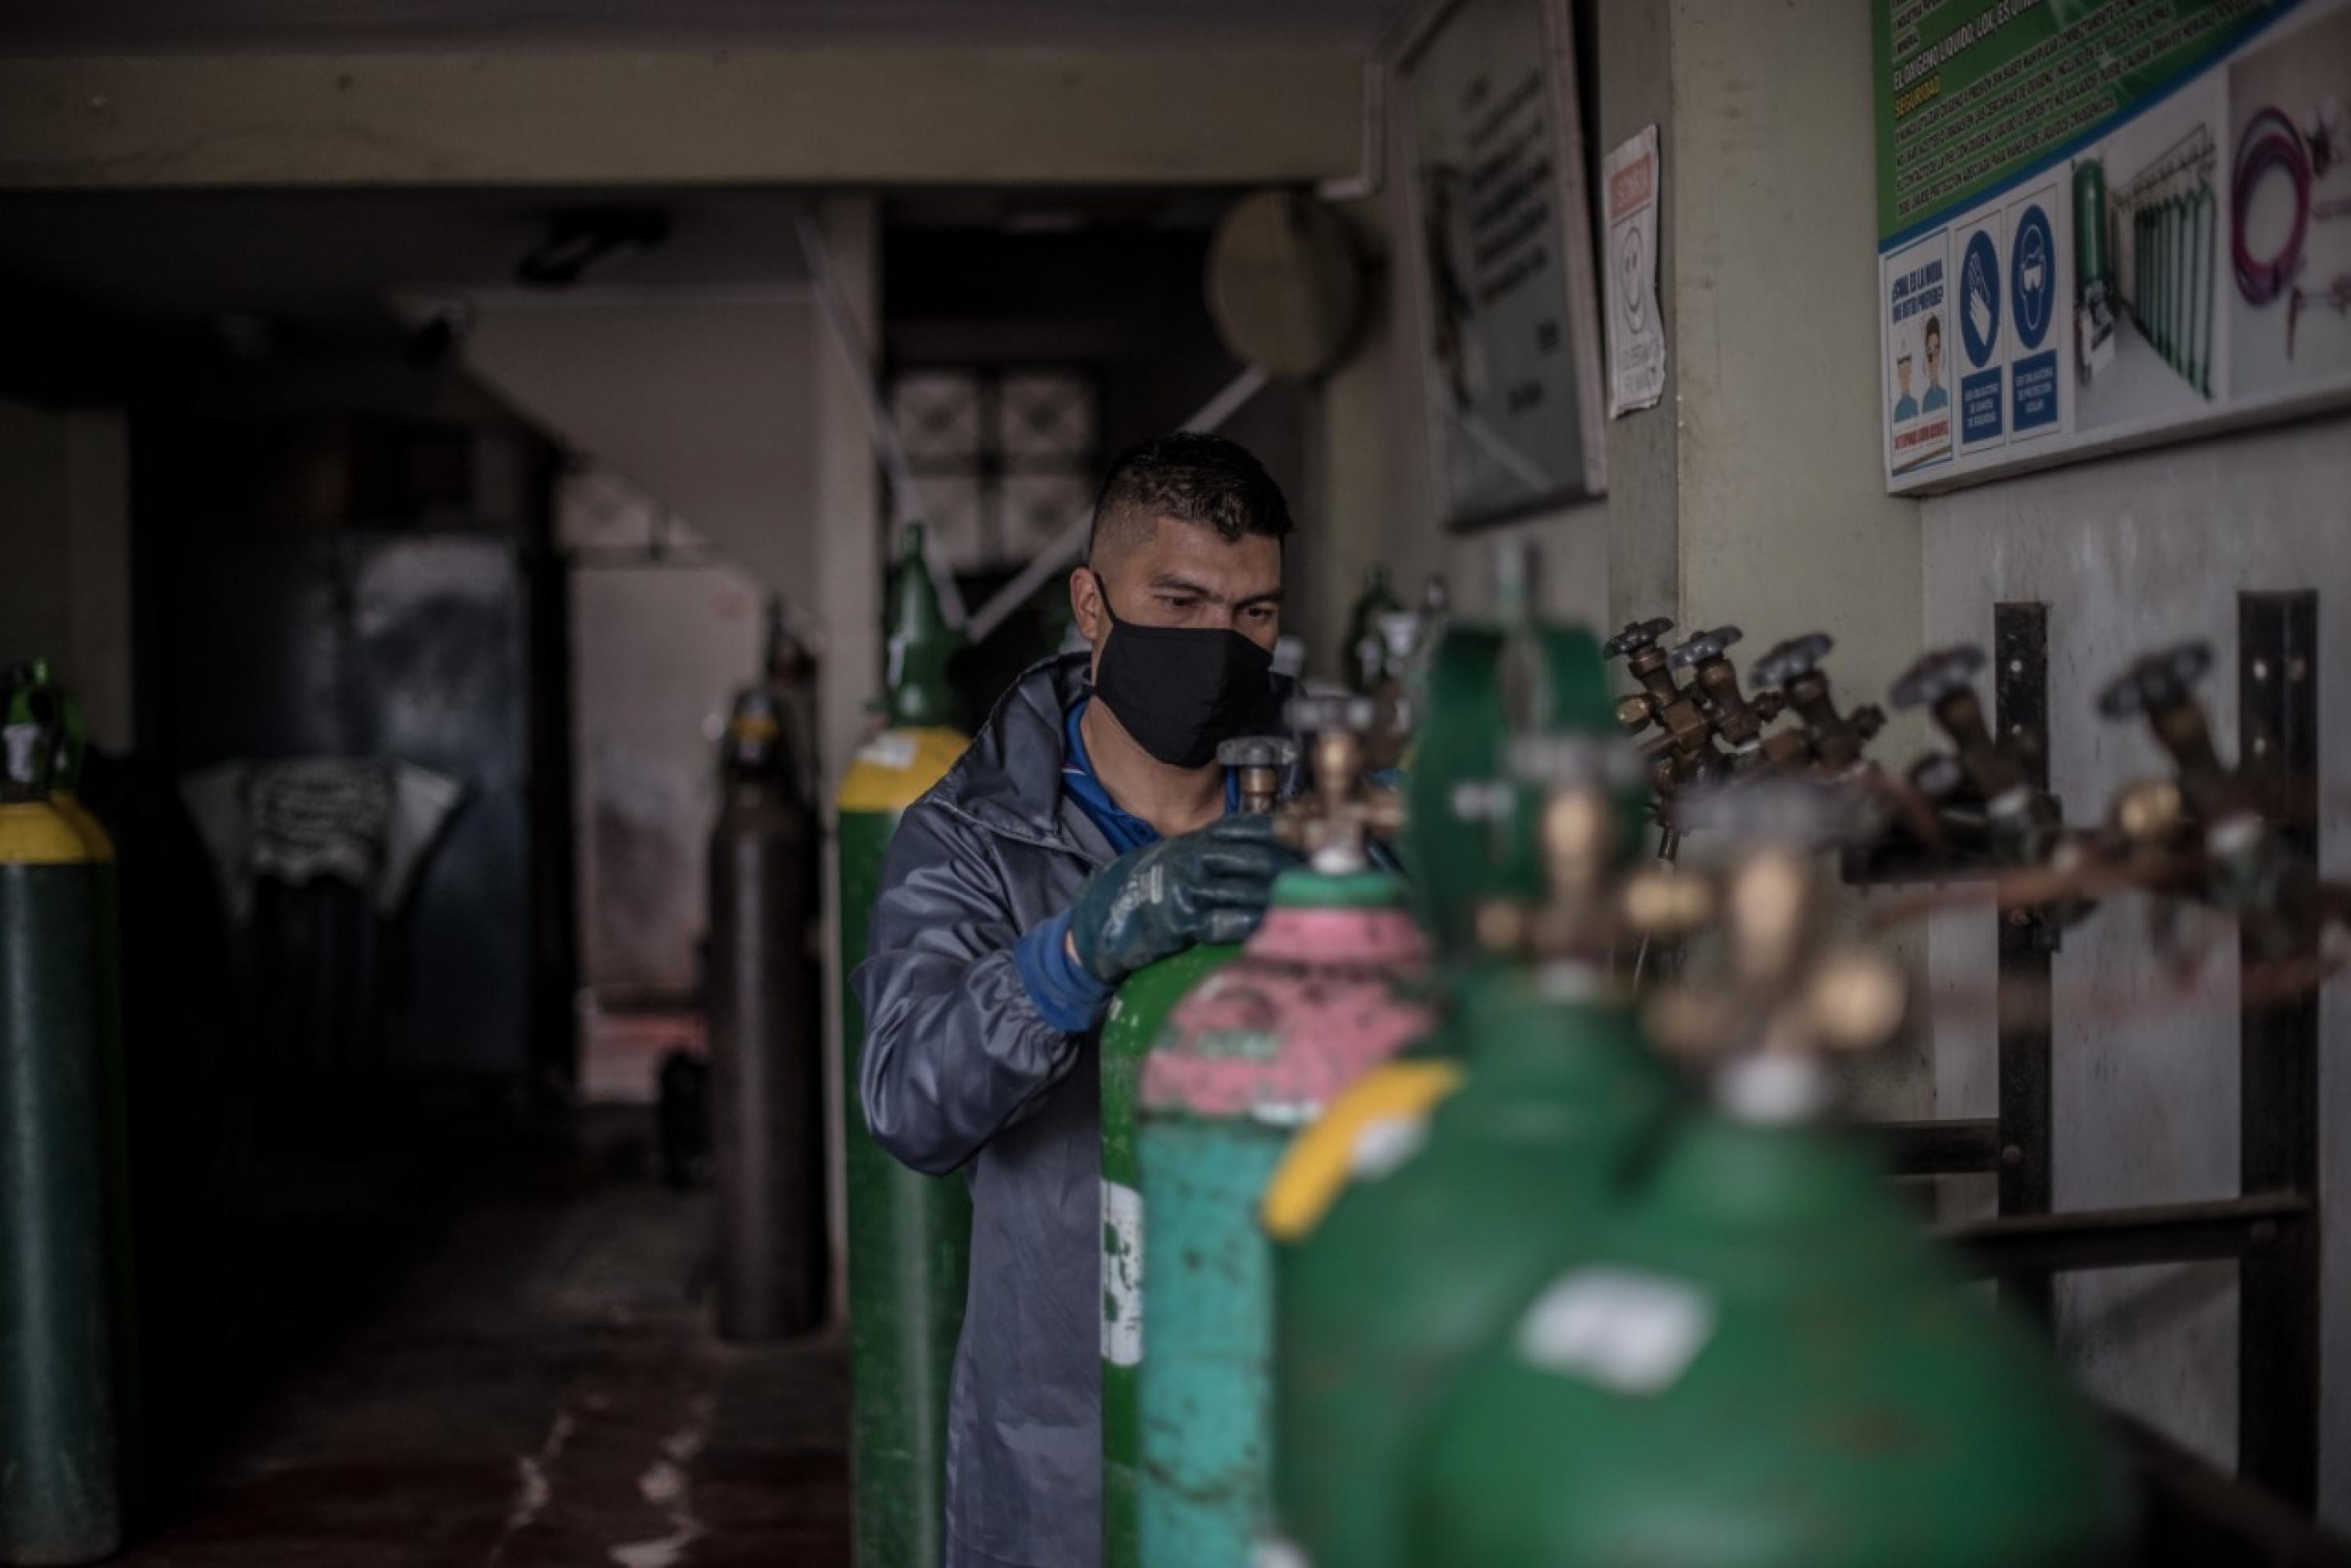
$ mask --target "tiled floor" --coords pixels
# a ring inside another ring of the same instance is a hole
[[[547,1147],[471,1161],[433,1157],[423,1169],[344,1164],[280,1206],[271,1230],[274,1293],[232,1338],[280,1337],[287,1349],[240,1415],[199,1444],[198,1479],[176,1488],[123,1562],[143,1568],[611,1565],[621,1568],[710,1568],[749,1563],[813,1568],[849,1562],[844,1358],[837,1334],[794,1345],[748,1350],[718,1345],[706,1331],[701,1283],[707,1272],[708,1197],[665,1190],[651,1179],[650,1112],[618,1108],[585,1113]]]

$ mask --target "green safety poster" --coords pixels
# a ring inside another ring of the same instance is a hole
[[[2346,400],[2351,374],[2351,0],[1873,0],[1882,393],[1887,482],[1895,491],[1920,490]]]

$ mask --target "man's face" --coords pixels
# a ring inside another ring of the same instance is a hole
[[[1941,345],[1939,334],[1928,334],[1926,339],[1925,348],[1928,378],[1930,385],[1938,379]]]
[[[1900,391],[1905,397],[1910,394],[1912,368],[1910,359],[1906,357],[1897,361],[1897,379]]]
[[[1228,628],[1238,631],[1270,652],[1280,632],[1282,554],[1278,540],[1250,533],[1228,544],[1210,526],[1162,518],[1144,543],[1113,554],[1095,566],[1074,569],[1069,581],[1076,625],[1092,647],[1095,670],[1112,627],[1094,579],[1098,571],[1118,619],[1153,627]]]

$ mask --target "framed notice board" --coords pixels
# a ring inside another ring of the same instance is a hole
[[[1878,231],[1878,320],[1886,481],[1894,492],[1932,491],[2008,472],[2351,402],[2351,0],[1873,0]]]
[[[1470,529],[1604,492],[1604,400],[1584,157],[1572,26],[1565,0],[1453,0],[1433,11],[1399,57],[1411,276],[1415,286],[1435,485],[1447,526]]]

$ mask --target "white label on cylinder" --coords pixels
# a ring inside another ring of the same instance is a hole
[[[1143,1353],[1143,1315],[1144,1220],[1142,1195],[1135,1189],[1105,1179],[1101,1184],[1102,1316],[1101,1355],[1103,1361],[1118,1367],[1139,1366]]]
[[[1555,1280],[1522,1317],[1516,1338],[1520,1354],[1528,1364],[1543,1370],[1578,1376],[1616,1393],[1641,1397],[1660,1394],[1677,1381],[1713,1334],[1716,1309],[1709,1298],[1687,1282],[1623,1268],[1593,1267],[1575,1270]]]
[[[884,732],[860,748],[856,754],[856,761],[891,771],[904,771],[911,767],[916,759],[916,743],[913,737],[896,732]]]
[[[1259,1535],[1252,1542],[1249,1568],[1312,1568],[1311,1557],[1301,1546],[1280,1535]]]
[[[1394,1173],[1421,1150],[1427,1139],[1427,1115],[1419,1112],[1375,1117],[1365,1122],[1357,1133],[1351,1152],[1350,1169],[1353,1179],[1376,1182]]]

